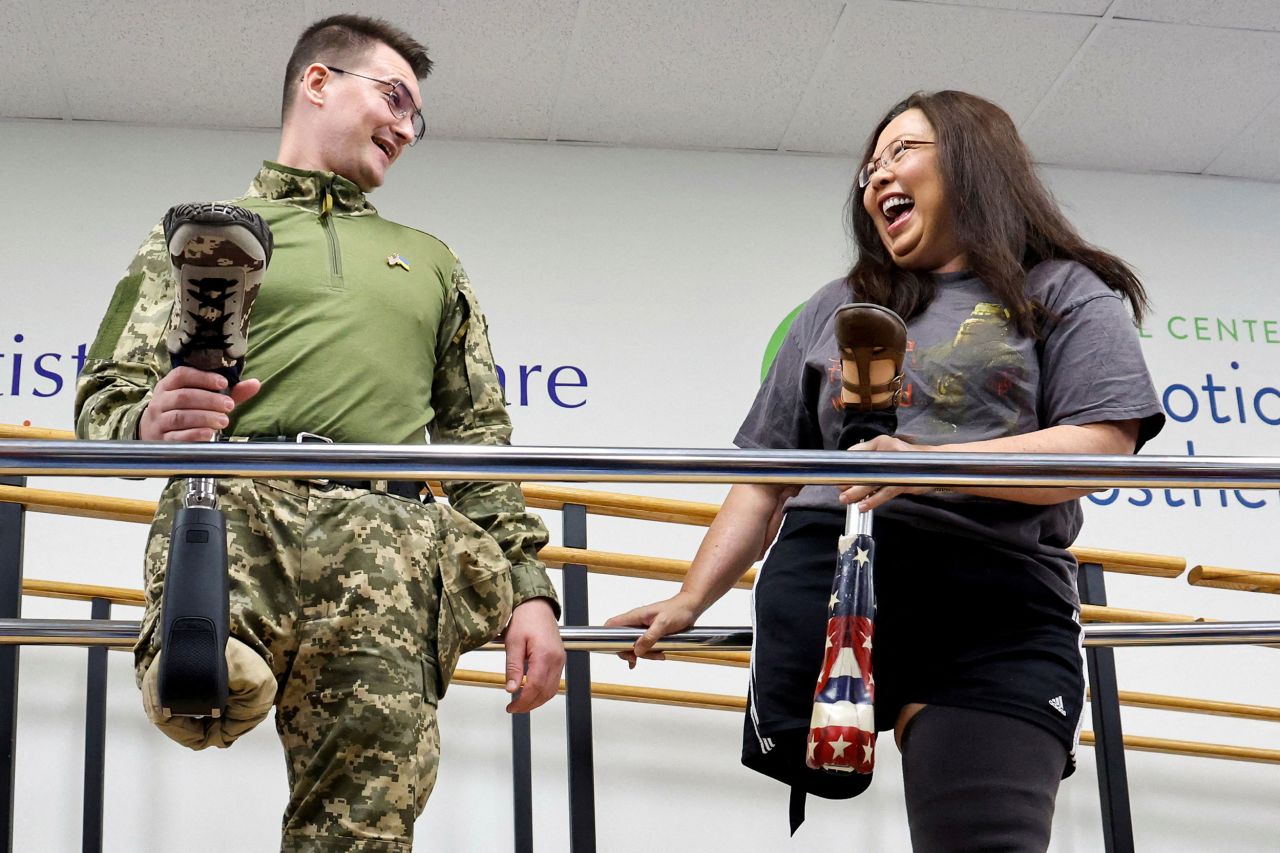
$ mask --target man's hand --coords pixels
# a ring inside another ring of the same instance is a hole
[[[146,441],[211,441],[215,433],[229,425],[228,416],[235,406],[251,398],[260,390],[261,384],[257,379],[241,380],[228,395],[222,393],[229,381],[219,374],[182,365],[171,371],[157,383],[151,399],[138,422],[138,439]]]
[[[533,598],[518,605],[503,636],[506,650],[506,690],[514,696],[505,709],[510,713],[523,713],[533,710],[557,694],[565,661],[565,654],[554,612],[549,602],[541,598]]]

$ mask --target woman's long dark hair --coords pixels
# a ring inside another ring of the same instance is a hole
[[[1065,218],[1035,172],[1029,152],[1008,115],[1001,108],[984,99],[960,91],[918,92],[894,106],[871,133],[861,163],[871,161],[879,135],[892,120],[913,107],[922,111],[936,131],[939,167],[958,242],[968,258],[969,269],[986,283],[1012,313],[1019,331],[1036,337],[1041,307],[1030,300],[1025,289],[1027,272],[1041,261],[1055,259],[1072,260],[1083,264],[1128,300],[1137,323],[1149,306],[1145,290],[1132,269],[1123,260],[1086,242]],[[863,206],[863,191],[854,184],[847,205],[850,231],[858,246],[858,257],[847,278],[856,300],[883,304],[908,319],[925,310],[935,296],[936,280],[927,272],[897,268],[882,243],[872,219]]]

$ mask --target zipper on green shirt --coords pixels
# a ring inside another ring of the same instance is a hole
[[[332,183],[325,186],[320,217],[320,221],[328,242],[331,280],[330,287],[334,289],[344,289],[344,280],[341,262],[341,254],[337,234],[332,215],[333,201]]]

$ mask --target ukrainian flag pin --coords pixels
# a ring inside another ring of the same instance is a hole
[[[411,271],[411,266],[400,254],[396,253],[387,257],[387,265],[390,267],[394,267],[398,266],[407,271]]]

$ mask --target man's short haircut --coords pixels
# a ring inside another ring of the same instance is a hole
[[[417,79],[422,80],[428,76],[433,65],[424,46],[403,30],[381,19],[357,15],[342,14],[328,17],[313,23],[299,36],[287,65],[282,102],[282,120],[287,116],[293,101],[297,83],[308,66],[315,62],[345,63],[363,57],[381,43],[393,49],[409,64]]]

